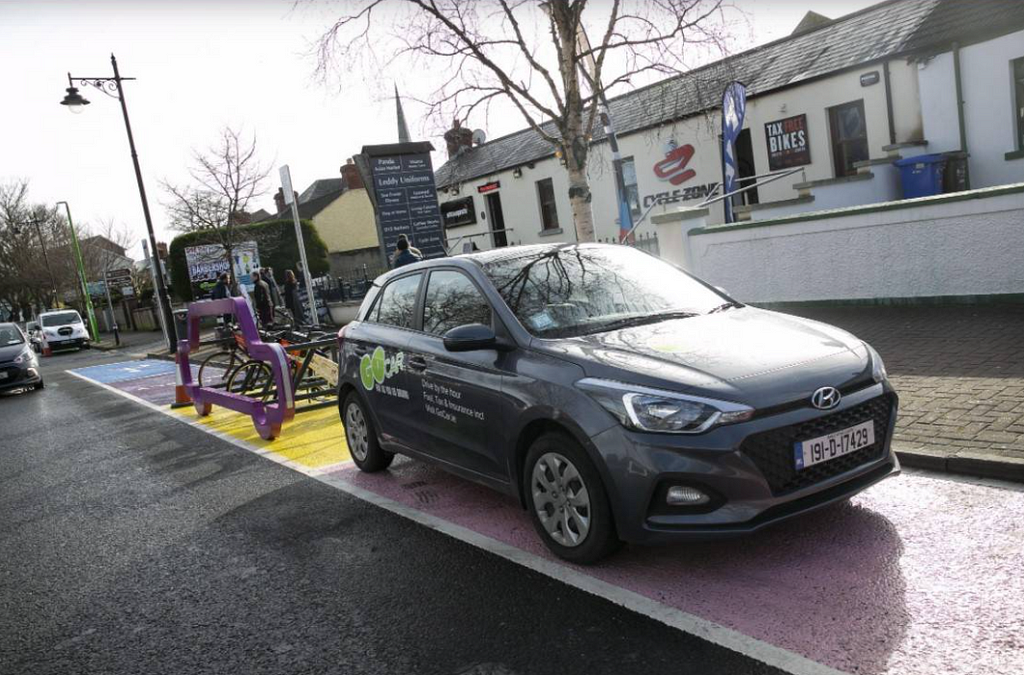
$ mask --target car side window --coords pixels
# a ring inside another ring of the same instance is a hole
[[[414,327],[415,309],[418,289],[422,274],[416,274],[394,280],[384,287],[377,307],[371,314],[371,320],[377,323],[402,328],[410,328]]]
[[[429,278],[424,305],[423,331],[431,334],[441,335],[458,326],[475,323],[491,326],[491,307],[487,300],[469,278],[461,272],[447,270],[433,271]]]

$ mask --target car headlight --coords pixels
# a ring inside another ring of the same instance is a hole
[[[866,343],[864,343],[871,360],[872,372],[872,377],[875,382],[882,382],[888,379],[887,372],[884,363],[882,359],[876,350]]]
[[[16,364],[28,363],[32,363],[34,360],[34,354],[27,347],[12,361]]]
[[[577,382],[576,386],[587,393],[614,416],[625,427],[640,431],[660,433],[689,434],[700,433],[716,426],[744,421],[752,418],[754,410],[748,406],[732,402],[711,399],[594,378],[586,378]]]

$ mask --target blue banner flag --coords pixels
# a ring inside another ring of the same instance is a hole
[[[746,86],[739,82],[733,82],[726,86],[723,95],[723,120],[722,125],[723,161],[723,193],[728,194],[739,188],[738,175],[738,165],[736,157],[736,141],[743,127],[746,101]],[[732,197],[724,199],[725,217],[725,223],[733,223]]]

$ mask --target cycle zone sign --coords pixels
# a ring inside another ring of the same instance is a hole
[[[388,395],[408,400],[409,396],[408,391],[383,384],[403,369],[405,357],[404,352],[399,352],[389,358],[382,347],[377,346],[371,355],[362,355],[360,362],[360,380],[365,390],[369,392],[376,390]]]

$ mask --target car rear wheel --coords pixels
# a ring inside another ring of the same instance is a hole
[[[549,549],[561,558],[577,564],[592,564],[611,554],[620,546],[615,530],[611,509],[601,478],[584,450],[575,440],[562,433],[549,433],[541,436],[533,443],[527,455],[523,480],[527,506],[536,530]]]
[[[350,455],[358,468],[364,472],[371,473],[381,471],[390,466],[394,458],[394,454],[385,451],[380,448],[373,424],[358,395],[354,392],[350,392],[345,399],[341,409],[341,419],[344,427]]]

